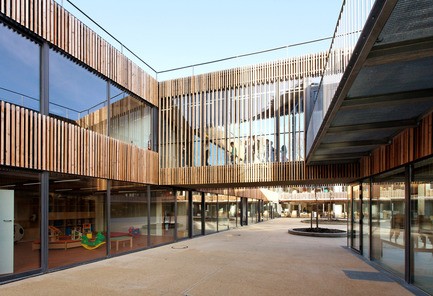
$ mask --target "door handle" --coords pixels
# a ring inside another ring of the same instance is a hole
[[[3,222],[12,222],[12,220],[3,220]]]

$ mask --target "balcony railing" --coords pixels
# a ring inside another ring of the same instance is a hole
[[[359,38],[361,32],[365,24],[374,2],[373,0],[344,0],[334,33],[322,78],[314,101],[313,108],[309,108],[310,113],[306,115],[306,128],[307,132],[306,141],[306,154],[307,156],[317,135],[323,120],[337,89],[339,83],[352,55],[353,50]]]

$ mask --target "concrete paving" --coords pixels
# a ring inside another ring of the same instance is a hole
[[[289,227],[308,227],[297,219],[281,218],[262,223],[180,242],[139,252],[15,282],[0,286],[0,295],[133,295],[256,295],[412,295],[409,291],[395,282],[349,279],[344,270],[380,273],[371,266],[343,247],[346,243],[346,238],[319,238],[291,235],[286,232]],[[345,229],[344,225],[331,227]]]

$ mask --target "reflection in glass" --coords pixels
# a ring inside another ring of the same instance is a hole
[[[248,224],[252,224],[256,223],[256,199],[248,199],[248,220],[249,218]]]
[[[217,232],[217,202],[218,198],[217,194],[213,194],[207,193],[205,195],[205,234],[207,234]]]
[[[413,181],[411,185],[411,231],[413,242],[412,248],[413,252],[413,268],[414,272],[413,277],[415,284],[430,293],[433,293],[433,255],[433,221],[433,160],[429,159],[414,165],[413,176]]]
[[[228,207],[229,203],[228,196],[226,195],[218,195],[218,231],[226,230],[229,228],[228,213]]]
[[[369,227],[370,207],[370,183],[368,182],[363,182],[362,185],[362,226],[363,224],[362,231],[362,252],[363,256],[368,257],[369,257],[369,243],[370,231]]]
[[[151,226],[151,230],[150,234],[151,238],[151,246],[162,244],[174,241],[175,221],[175,199],[173,195],[173,191],[169,189],[160,188],[152,187],[151,192],[151,215],[150,220]]]
[[[229,216],[229,228],[233,228],[237,227],[237,200],[235,196],[229,196],[228,212]]]
[[[122,91],[111,84],[110,93],[110,137],[147,149],[152,149],[153,144],[151,142],[152,138],[151,117],[151,106],[133,96],[126,91]]]
[[[201,192],[197,192],[193,191],[192,193],[193,207],[193,236],[200,235],[202,235],[202,218],[203,214],[202,205],[202,196]]]
[[[188,191],[177,191],[177,197],[176,195],[177,201],[177,238],[180,239],[188,237]]]
[[[0,245],[1,249],[0,254],[0,277],[37,269],[41,267],[40,254],[40,195],[40,175],[36,173],[9,169],[5,170],[0,170]]]
[[[378,176],[373,179],[372,194],[372,259],[381,265],[402,276],[404,275],[404,239],[405,233],[404,226],[405,217],[404,192],[405,188],[404,181],[404,167]]]
[[[361,209],[360,188],[359,184],[355,186],[353,186],[353,214],[352,218],[353,218],[352,240],[352,248],[356,249],[356,250],[360,251],[360,233],[361,229],[360,226],[362,214]]]
[[[148,223],[147,186],[141,184],[137,184],[124,182],[111,181],[111,230],[110,234],[111,246],[111,254],[115,254],[148,247]]]
[[[106,216],[106,201],[107,181],[102,179],[82,177],[50,173],[49,196],[49,258],[48,262],[49,268],[54,268],[105,257],[107,253],[106,238],[107,225]]]
[[[60,117],[61,119],[78,125],[83,128],[91,130],[101,134],[107,134],[107,82],[89,71],[68,59],[59,53],[50,49],[49,56],[49,71],[50,75],[49,80],[49,87],[50,99],[49,110],[50,114]]]
[[[0,23],[0,69],[3,69],[0,72],[0,100],[6,101],[16,105],[21,106],[38,111],[40,110],[40,98],[39,100],[40,84],[39,76],[40,74],[40,46],[13,31]]]

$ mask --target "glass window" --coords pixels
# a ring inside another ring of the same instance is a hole
[[[8,169],[6,170],[0,169],[0,251],[0,277],[20,273],[37,269],[41,267],[40,254],[40,202],[41,198],[40,189],[40,175],[37,173]]]
[[[193,191],[192,193],[193,207],[193,236],[200,235],[202,234],[202,217],[203,213],[202,206],[202,196],[201,192],[197,192]]]
[[[248,220],[249,218],[248,224],[252,224],[256,223],[256,200],[254,199],[248,199]]]
[[[227,195],[218,195],[218,231],[226,230],[229,228],[228,211],[229,200]]]
[[[107,134],[107,82],[84,68],[73,62],[57,52],[50,50],[49,57],[49,87],[50,99],[49,110],[50,114],[59,117],[63,120],[76,124],[83,128],[88,129],[103,134]]]
[[[175,199],[172,190],[153,186],[151,190],[151,215],[150,219],[151,227],[151,246],[168,243],[174,241],[175,223]]]
[[[348,227],[347,234],[347,246],[350,247],[351,247],[352,228],[352,202],[353,204],[352,195],[352,186],[348,186],[347,188],[348,196],[348,210],[347,229]],[[330,212],[330,206],[331,202],[330,200],[329,209],[329,214]]]
[[[218,198],[216,194],[205,193],[205,234],[207,234],[217,232],[217,200]]]
[[[0,68],[3,71],[0,71],[0,100],[1,100],[38,111],[40,110],[40,82],[39,78],[40,72],[40,46],[10,29],[0,23]]]
[[[152,137],[152,107],[129,93],[111,85],[110,90],[110,137],[150,150],[153,148]]]
[[[379,264],[403,277],[404,273],[404,258],[405,214],[404,193],[405,189],[404,180],[404,167],[378,176],[373,179],[372,192],[372,259]]]
[[[229,228],[233,228],[237,227],[237,200],[235,196],[229,196],[229,205],[228,210],[229,218]]]
[[[370,208],[370,182],[363,182],[362,185],[362,223],[363,227],[362,242],[362,253],[365,257],[369,257],[369,244],[370,230],[369,226]]]
[[[65,175],[50,173],[49,196],[49,256],[48,264],[49,268],[54,268],[105,257],[107,253],[106,238],[107,225],[106,218],[106,199],[107,181],[103,179],[89,178],[69,175]]]
[[[429,159],[414,165],[413,176],[413,181],[411,185],[411,231],[413,242],[411,247],[413,252],[413,273],[414,284],[421,287],[429,293],[433,293],[433,241],[433,159]]]
[[[188,237],[188,216],[189,212],[188,201],[188,191],[177,191],[177,197],[176,195],[177,201],[177,238],[179,239]]]
[[[354,186],[353,187],[353,214],[352,219],[353,217],[352,224],[353,222],[352,237],[352,248],[356,249],[356,250],[360,251],[360,230],[361,232],[360,226],[362,213],[361,212],[360,186],[358,185]]]
[[[111,230],[110,234],[111,248],[111,254],[115,254],[148,247],[148,215],[147,192],[147,186],[140,184],[130,183],[126,182],[112,181],[110,186],[111,190]]]

